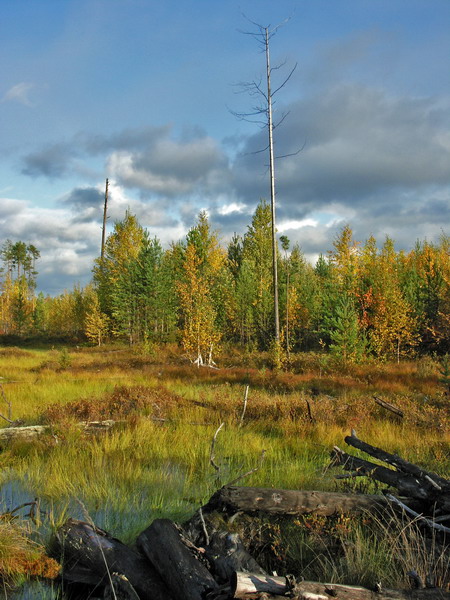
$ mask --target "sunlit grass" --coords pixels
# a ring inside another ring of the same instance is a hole
[[[238,484],[279,488],[338,490],[333,470],[329,468],[329,453],[335,444],[345,449],[344,437],[354,428],[359,437],[448,478],[450,461],[449,410],[437,382],[434,362],[356,366],[344,373],[330,368],[326,373],[317,356],[298,356],[291,372],[273,372],[265,367],[263,356],[255,369],[250,358],[245,366],[217,370],[198,369],[180,361],[173,348],[163,350],[159,356],[146,356],[126,348],[89,349],[85,348],[0,351],[0,377],[5,397],[0,399],[0,414],[6,414],[10,402],[13,418],[28,423],[51,423],[52,431],[33,443],[15,442],[6,445],[0,455],[1,483],[21,482],[21,495],[10,494],[9,505],[39,496],[46,514],[42,528],[47,533],[70,516],[83,518],[80,501],[96,524],[128,543],[157,516],[183,521],[205,502],[217,488],[258,467]],[[81,410],[123,422],[106,434],[87,436],[76,425]],[[403,421],[384,411],[371,400],[374,393],[399,406],[406,413]],[[340,490],[358,486],[358,491],[378,492],[379,485],[358,481],[340,483]],[[217,436],[214,451],[215,470],[211,463],[211,441],[221,422],[225,425]],[[370,558],[368,539],[365,562],[380,560],[384,548],[375,544],[377,557]],[[250,386],[245,416],[241,422],[245,385]],[[347,572],[334,575],[339,578],[351,575]],[[352,559],[355,564],[361,559],[356,553]],[[355,537],[351,544],[363,546]],[[365,569],[362,557],[359,572]]]

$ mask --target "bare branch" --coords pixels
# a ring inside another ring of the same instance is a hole
[[[220,466],[218,466],[215,462],[215,445],[218,434],[224,425],[223,421],[217,429],[214,435],[211,443],[210,456],[210,463],[216,471],[220,471]]]
[[[260,469],[264,460],[265,456],[266,450],[262,450],[258,465],[252,469],[240,475],[236,478],[230,482],[226,484],[226,486],[230,486],[234,485],[239,481],[248,476],[254,473]]]
[[[246,410],[248,397],[249,385],[247,385],[245,391],[244,397],[242,414],[241,415],[239,427],[242,427]]]
[[[275,96],[279,90],[280,90],[285,86],[292,76],[297,67],[298,63],[296,63],[290,72],[281,85],[272,92],[272,96]]]

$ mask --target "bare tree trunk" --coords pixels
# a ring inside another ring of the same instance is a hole
[[[265,31],[266,76],[267,74],[267,101],[268,123],[269,145],[269,158],[271,197],[272,245],[273,275],[274,314],[275,322],[275,342],[279,345],[280,337],[279,311],[278,290],[277,253],[276,226],[276,206],[275,202],[276,198],[275,187],[275,166],[274,155],[273,132],[272,98],[271,83],[270,55],[269,48],[269,30],[266,26]]]
[[[109,181],[110,180],[106,179],[105,194],[104,206],[103,217],[102,236],[101,249],[101,259],[103,259],[104,255],[105,242],[106,234],[107,209],[108,199]]]

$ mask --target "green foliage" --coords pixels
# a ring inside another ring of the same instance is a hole
[[[333,355],[341,359],[344,365],[350,362],[358,362],[363,357],[366,346],[366,344],[360,331],[358,319],[356,311],[352,302],[348,295],[344,295],[339,300],[336,307],[334,316],[330,320],[331,327],[330,336],[331,340],[330,349]]]

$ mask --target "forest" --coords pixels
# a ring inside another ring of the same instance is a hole
[[[220,232],[213,231],[206,212],[201,212],[184,240],[173,242],[167,250],[128,212],[116,223],[92,269],[92,282],[83,288],[78,285],[55,297],[36,294],[38,249],[23,242],[6,241],[0,250],[3,263],[0,304],[0,334],[4,336],[33,337],[92,343],[101,346],[105,341],[122,340],[132,345],[151,345],[177,341],[192,362],[212,364],[225,346],[248,351],[274,349],[274,311],[272,285],[271,217],[269,204],[261,200],[245,233],[235,234],[226,246],[220,243]],[[368,359],[393,360],[427,354],[445,355],[450,349],[450,239],[443,233],[438,243],[418,240],[409,252],[395,250],[395,240],[388,237],[380,243],[373,236],[363,242],[354,240],[351,226],[345,225],[313,266],[308,262],[297,244],[292,247],[286,235],[279,236],[278,260],[281,337],[275,363],[288,365],[291,352],[327,351],[344,364],[361,362]]]

